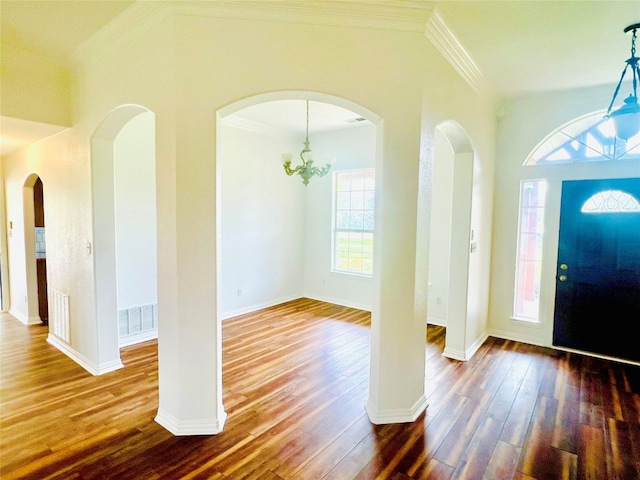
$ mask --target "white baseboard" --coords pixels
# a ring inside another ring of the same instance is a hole
[[[443,356],[456,360],[463,361],[469,361],[476,352],[488,338],[490,336],[486,333],[484,333],[470,346],[464,350],[459,350],[455,349],[445,348],[443,352]]]
[[[37,316],[33,316],[28,318],[27,325],[39,325],[43,323],[43,322],[38,314]]]
[[[640,362],[603,355],[591,352],[584,351],[553,345],[549,345],[541,341],[537,338],[534,338],[522,335],[515,335],[511,332],[507,332],[503,330],[491,329],[489,335],[493,337],[505,340],[516,341],[522,343],[549,348],[560,351],[564,351],[578,354],[590,357],[598,358],[615,362],[633,365],[640,366]]]
[[[264,303],[256,304],[233,310],[220,313],[221,320],[223,320],[245,314],[254,312],[259,310],[277,305],[301,298],[304,298],[299,295],[293,295],[272,300]]]
[[[34,321],[32,320],[36,317],[28,317],[20,312],[17,311],[13,309],[10,309],[8,313],[25,325],[33,325],[42,323],[40,318],[38,315],[37,320],[38,321]]]
[[[95,376],[99,376],[118,369],[124,366],[120,360],[120,359],[102,364],[98,365],[93,362],[78,352],[65,342],[54,335],[50,333],[47,338],[47,342],[52,345],[82,367],[91,374]]]
[[[470,359],[485,342],[488,338],[489,336],[486,332],[476,339],[476,340],[471,346],[467,348],[466,352],[467,354],[467,358]]]
[[[512,333],[514,332],[497,329],[489,329],[488,335],[498,338],[525,343],[538,346],[547,346],[537,337],[532,336],[517,334]]]
[[[365,311],[370,312],[372,311],[372,307],[369,305],[361,304],[356,302],[352,302],[347,300],[333,298],[316,295],[311,295],[305,294],[304,297],[310,299],[324,302]]]
[[[158,339],[158,330],[154,329],[138,334],[130,335],[119,339],[119,346],[120,348],[148,341]]]
[[[225,411],[221,408],[221,414],[219,419],[182,421],[165,411],[158,409],[157,415],[154,420],[175,436],[202,435],[214,435],[220,433],[223,429],[227,415]]]
[[[372,423],[377,425],[399,423],[410,423],[416,420],[428,406],[426,398],[423,394],[410,409],[405,409],[378,410],[373,404],[370,397],[365,408],[369,418]]]
[[[254,312],[259,310],[302,298],[307,298],[356,309],[371,312],[371,306],[333,298],[306,294],[304,295],[296,295],[284,297],[267,302],[256,304],[238,309],[224,312],[221,313],[221,319],[223,320],[245,314]]]
[[[454,360],[462,361],[466,361],[469,359],[468,358],[465,351],[463,350],[448,348],[445,346],[444,350],[442,354],[443,356]]]

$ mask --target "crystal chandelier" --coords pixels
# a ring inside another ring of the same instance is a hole
[[[636,33],[640,28],[640,22],[629,26],[624,29],[624,33],[632,32],[631,57],[626,60],[626,64],[614,93],[612,100],[607,111],[606,117],[612,120],[615,128],[616,136],[626,141],[640,132],[640,105],[638,104],[637,89],[637,84],[640,79],[640,68],[639,64],[640,58],[636,56]],[[613,111],[611,111],[616,98],[628,68],[631,68],[632,74],[632,85],[633,91],[624,101],[624,105]]]
[[[301,164],[292,169],[291,166],[293,155],[288,153],[282,155],[282,160],[284,169],[287,175],[299,174],[302,179],[305,186],[308,185],[310,179],[314,176],[322,177],[328,173],[331,167],[331,163],[327,163],[324,167],[319,168],[313,165],[313,155],[309,146],[309,102],[307,99],[306,104],[306,135],[304,143],[304,147],[300,153]]]

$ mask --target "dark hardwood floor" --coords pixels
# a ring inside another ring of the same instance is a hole
[[[443,358],[444,328],[427,327],[426,383],[429,406],[425,414],[412,424],[373,426],[363,410],[367,398],[369,367],[369,315],[365,312],[305,299],[301,299],[223,322],[224,405],[229,416],[223,432],[216,436],[174,437],[154,421],[157,409],[157,346],[155,341],[122,349],[124,369],[95,378],[46,342],[47,326],[24,326],[6,313],[1,318],[0,478],[4,479],[340,479],[640,479],[640,370],[636,367],[490,337],[469,362],[463,363]]]

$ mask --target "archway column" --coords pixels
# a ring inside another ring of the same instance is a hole
[[[25,323],[29,325],[40,324],[42,320],[39,315],[38,283],[37,279],[35,249],[35,232],[34,227],[35,223],[34,202],[34,187],[35,183],[39,177],[35,174],[31,174],[25,181],[23,188],[23,215],[25,259],[26,285],[26,317],[24,317]]]
[[[447,324],[444,355],[449,358],[464,361],[469,360],[473,353],[469,340],[476,340],[467,335],[469,282],[471,231],[472,194],[473,182],[473,152],[466,153],[456,153],[454,158],[452,218],[451,227],[451,250],[449,274],[449,299]]]
[[[216,193],[214,116],[206,109],[179,112],[175,126],[160,118],[157,124],[157,209],[163,214],[158,216],[158,286],[159,406],[156,421],[175,435],[208,435],[220,433],[227,417],[222,403],[222,354],[221,324],[217,316],[216,235],[215,197]]]
[[[375,272],[377,304],[372,312],[370,386],[369,397],[366,408],[370,420],[376,424],[412,422],[424,411],[427,405],[425,394],[425,346],[426,326],[424,320],[415,315],[414,304],[416,266],[416,254],[415,250],[417,226],[418,171],[420,151],[420,120],[418,115],[414,124],[416,129],[399,131],[386,127],[392,123],[385,120],[383,157],[377,159],[376,168],[376,268]]]

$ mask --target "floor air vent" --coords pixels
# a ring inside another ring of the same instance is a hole
[[[157,304],[131,307],[118,312],[119,330],[120,345],[135,343],[138,341],[144,341],[152,338],[157,331]]]
[[[53,291],[53,318],[50,320],[52,332],[55,336],[69,344],[70,342],[70,329],[69,306],[69,296],[57,291]]]

